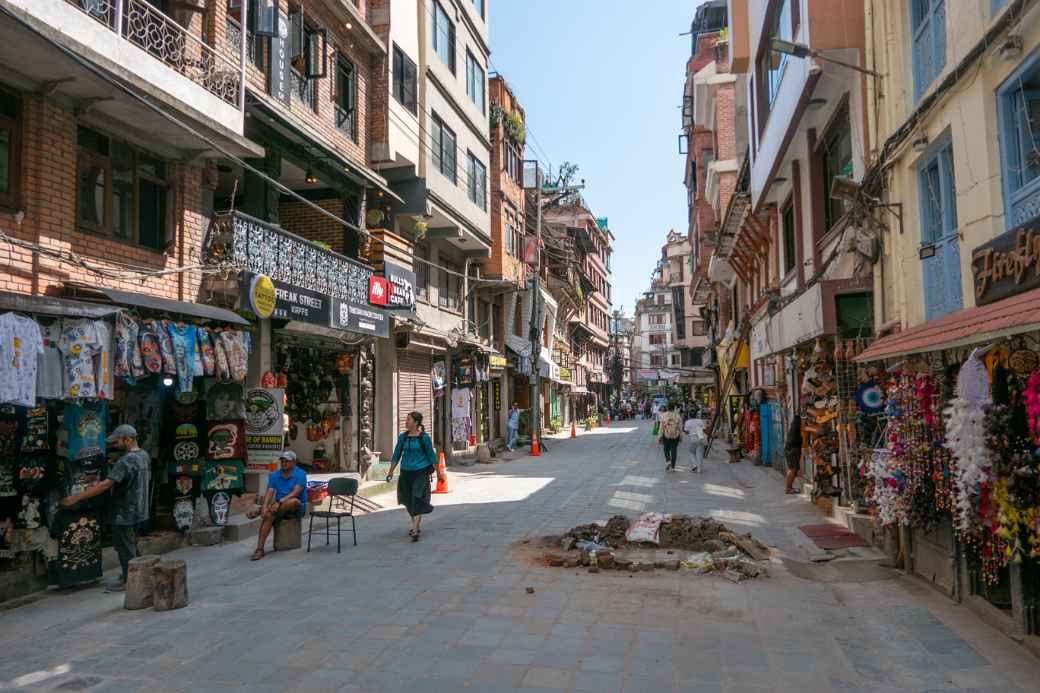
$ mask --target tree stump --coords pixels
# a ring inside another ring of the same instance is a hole
[[[275,551],[298,549],[302,547],[302,523],[300,518],[296,517],[287,517],[276,523],[274,527],[273,547]]]
[[[154,569],[160,560],[159,556],[153,555],[146,555],[129,560],[124,603],[124,609],[133,610],[147,608],[153,606],[154,578]]]
[[[188,604],[187,573],[185,561],[181,560],[159,561],[154,570],[154,594],[153,605],[155,611],[164,611],[182,608]]]

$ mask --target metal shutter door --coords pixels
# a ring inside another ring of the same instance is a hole
[[[422,413],[426,430],[434,440],[432,384],[431,380],[432,360],[430,355],[406,351],[398,351],[398,431],[405,430],[405,419],[412,410]]]

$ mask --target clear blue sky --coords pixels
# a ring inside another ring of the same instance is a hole
[[[586,183],[585,197],[596,216],[607,216],[616,239],[612,264],[613,304],[631,315],[637,295],[645,290],[669,228],[687,232],[685,190],[682,184],[683,158],[678,153],[681,98],[690,38],[679,33],[688,31],[698,0],[651,0],[634,4],[620,0],[489,0],[492,68],[504,75],[528,115],[527,154],[557,168],[562,161],[576,162]]]

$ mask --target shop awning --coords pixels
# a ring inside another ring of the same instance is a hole
[[[11,311],[53,316],[97,319],[112,315],[121,311],[118,307],[108,305],[85,302],[47,296],[36,296],[0,291],[0,311]]]
[[[989,305],[967,308],[923,324],[914,328],[879,339],[853,360],[860,363],[913,354],[937,351],[985,343],[995,339],[1033,331],[1040,330],[1040,289],[1033,290],[998,301]]]
[[[143,308],[152,311],[181,314],[209,320],[241,325],[251,325],[249,321],[230,310],[205,304],[177,301],[150,295],[103,287],[97,289],[114,303]]]
[[[572,387],[568,395],[576,396],[587,395],[591,395],[590,391],[586,388],[582,386],[578,387]]]

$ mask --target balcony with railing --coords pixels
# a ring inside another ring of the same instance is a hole
[[[66,2],[108,28],[119,36],[142,49],[169,67],[207,90],[232,106],[239,106],[241,72],[239,64],[231,60],[145,0],[66,0]]]

